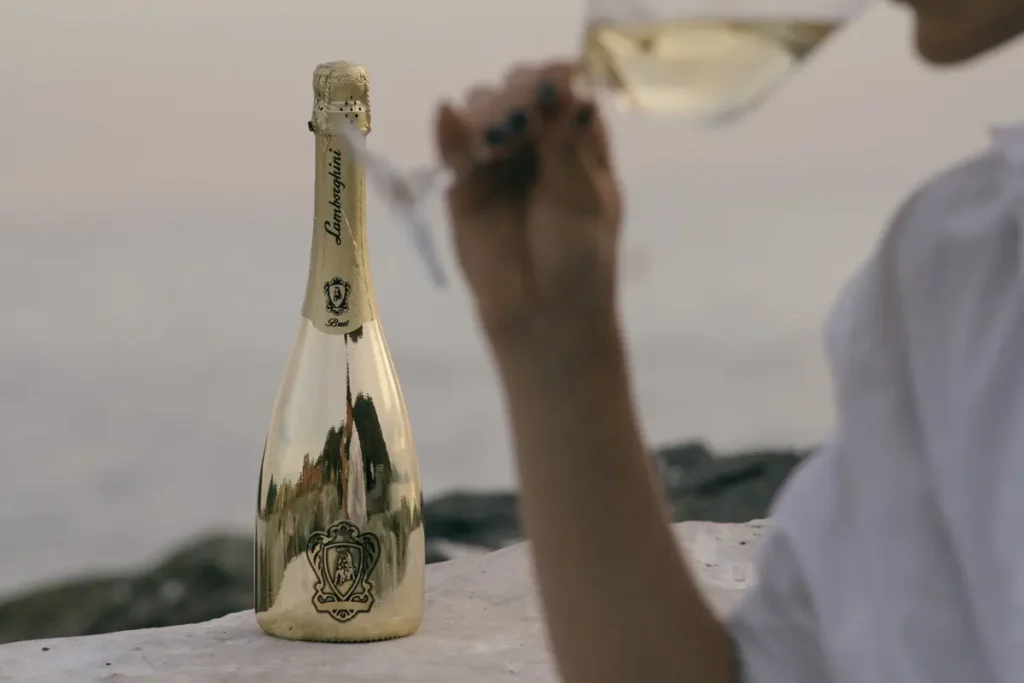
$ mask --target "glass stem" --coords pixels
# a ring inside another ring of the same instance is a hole
[[[340,116],[334,116],[331,121],[332,127],[345,138],[355,155],[362,163],[374,186],[383,193],[390,207],[399,215],[433,282],[440,287],[445,287],[447,281],[427,214],[427,201],[433,196],[442,192],[450,186],[454,179],[450,171],[441,165],[407,171],[400,170],[381,156],[368,150],[366,137],[354,126],[348,123]]]
[[[345,119],[343,112],[327,112],[331,127],[348,142],[353,153],[362,164],[374,187],[383,194],[392,210],[396,212],[402,221],[433,282],[439,287],[444,287],[448,282],[441,263],[435,237],[430,228],[427,203],[429,199],[449,188],[455,178],[449,169],[440,165],[407,171],[401,170],[381,156],[368,149],[366,136],[356,126]],[[591,99],[594,93],[592,80],[587,72],[581,68],[572,84],[575,97],[586,100]]]

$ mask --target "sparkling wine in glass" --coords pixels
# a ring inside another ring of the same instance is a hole
[[[756,108],[788,78],[837,28],[859,13],[868,0],[589,0],[580,63],[579,85],[613,102],[619,109],[680,118],[695,125],[710,126],[725,123]],[[343,134],[363,161],[368,175],[403,223],[436,284],[444,285],[445,277],[428,219],[427,201],[452,180],[443,166],[403,171],[366,147],[366,138],[346,122],[341,112],[325,112],[339,134]]]

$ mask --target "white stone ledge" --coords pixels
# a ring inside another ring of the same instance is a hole
[[[522,544],[477,557],[466,557],[428,567],[426,616],[421,630],[415,636],[386,642],[354,645],[301,643],[267,637],[260,631],[251,612],[238,613],[201,624],[123,632],[96,636],[21,642],[0,646],[0,683],[71,683],[76,682],[139,683],[434,683],[487,683],[503,681],[556,682],[546,645],[529,563],[528,545]],[[727,613],[753,581],[752,556],[764,522],[734,525],[691,522],[675,526],[693,564],[695,574],[716,610]],[[609,595],[609,618],[614,618],[614,599]]]

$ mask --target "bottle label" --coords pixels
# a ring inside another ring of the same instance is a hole
[[[362,169],[341,136],[317,133],[314,210],[314,229],[311,250],[309,276],[302,314],[319,330],[326,333],[341,334],[353,332],[373,317],[365,250],[365,183]]]

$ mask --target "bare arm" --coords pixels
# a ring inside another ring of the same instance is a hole
[[[530,538],[550,635],[562,676],[567,683],[659,683],[663,682],[724,683],[734,680],[730,637],[698,593],[669,527],[663,500],[637,427],[622,340],[613,323],[606,329],[558,341],[549,336],[541,344],[495,343],[496,355],[507,396],[521,487],[521,515]]]
[[[580,99],[575,61],[516,67],[499,87],[474,87],[463,106],[441,105],[437,116],[438,151],[457,178],[446,195],[456,248],[499,367],[512,424],[521,488],[521,514],[533,547],[541,594],[556,657],[566,683],[727,683],[733,675],[729,636],[711,613],[691,579],[671,533],[634,416],[623,346],[613,314],[622,205],[600,112],[591,101]]]

